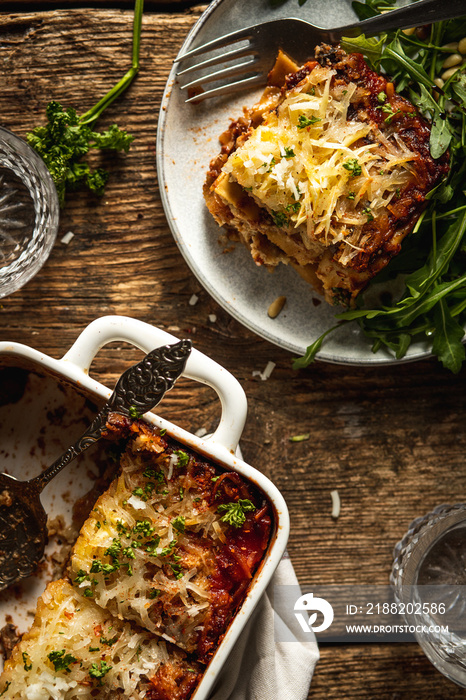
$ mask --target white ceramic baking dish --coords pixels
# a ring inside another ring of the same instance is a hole
[[[152,413],[146,414],[145,418],[155,425],[165,429],[171,436],[229,470],[234,470],[260,488],[272,504],[275,515],[274,529],[270,544],[262,563],[252,582],[245,600],[208,667],[203,679],[194,694],[192,700],[206,700],[219,672],[257,603],[271,579],[285,549],[289,533],[289,517],[284,499],[268,478],[235,455],[246,418],[247,404],[244,392],[237,380],[227,371],[205,355],[193,348],[183,375],[210,386],[216,391],[221,403],[221,417],[217,428],[209,438],[198,437]],[[94,380],[89,374],[91,364],[96,354],[104,345],[113,341],[124,341],[135,345],[146,353],[155,348],[179,340],[162,330],[132,318],[117,316],[106,316],[93,321],[81,334],[68,352],[58,361],[30,347],[18,343],[0,342],[0,367],[11,366],[23,367],[69,386],[79,394],[94,399],[99,406],[111,395],[111,389]],[[47,491],[53,492],[55,480],[44,490],[44,506],[53,501]],[[38,472],[37,467],[34,471],[14,474],[19,478],[29,478]],[[4,604],[8,605],[8,590],[2,594]],[[80,435],[67,435],[65,439],[72,442]],[[42,428],[42,438],[47,444],[47,431]],[[0,446],[4,442],[0,418]],[[69,478],[73,468],[72,464],[65,469]]]

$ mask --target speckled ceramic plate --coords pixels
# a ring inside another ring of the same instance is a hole
[[[241,115],[243,105],[252,104],[259,91],[246,91],[227,97],[211,99],[197,105],[185,104],[186,95],[180,89],[176,74],[179,66],[175,63],[168,80],[163,99],[158,128],[157,163],[161,194],[166,215],[176,241],[187,263],[202,285],[233,317],[264,338],[298,356],[325,331],[335,324],[335,310],[327,304],[289,267],[282,265],[272,274],[255,265],[248,251],[239,243],[232,252],[225,253],[219,239],[221,231],[206,208],[202,193],[202,187],[209,162],[219,152],[218,136],[228,126],[230,119]],[[201,17],[188,36],[183,49],[192,48],[221,35],[264,20],[288,15],[306,18],[319,25],[330,27],[351,22],[355,17],[349,0],[308,0],[300,7],[297,0],[289,0],[278,7],[272,7],[272,0],[215,0]],[[397,362],[393,355],[383,350],[373,355],[370,342],[355,323],[344,325],[328,336],[317,357],[323,361],[346,364],[384,364]],[[270,319],[266,313],[270,303],[283,294],[287,299],[284,309],[276,319]],[[427,346],[418,343],[411,346],[405,360],[414,360],[430,355]]]

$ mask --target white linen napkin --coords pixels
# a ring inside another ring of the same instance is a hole
[[[286,552],[270,583],[220,673],[210,700],[306,700],[315,666],[319,657],[318,647],[313,632],[308,634],[305,641],[300,641],[288,627],[287,623],[275,613],[273,606],[273,592],[275,586],[291,586],[299,592],[299,585],[291,562]],[[293,641],[276,641],[277,631],[279,638],[291,639]]]

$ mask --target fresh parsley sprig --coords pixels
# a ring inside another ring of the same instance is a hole
[[[27,136],[27,141],[42,158],[50,172],[56,187],[60,203],[63,207],[67,190],[73,190],[82,185],[98,195],[102,194],[109,175],[105,169],[101,168],[92,169],[90,165],[81,159],[92,149],[122,151],[127,152],[134,137],[114,124],[102,132],[94,131],[94,125],[103,112],[129,87],[139,70],[140,39],[142,22],[143,0],[136,0],[133,25],[132,63],[130,68],[116,85],[90,109],[80,116],[74,108],[69,107],[65,109],[58,101],[51,101],[46,108],[47,125],[35,127]]]

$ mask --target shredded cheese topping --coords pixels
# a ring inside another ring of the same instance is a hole
[[[134,700],[144,697],[151,686],[148,680],[169,657],[166,644],[146,631],[134,629],[129,623],[111,617],[108,613],[75,591],[71,585],[62,580],[50,584],[39,602],[34,625],[14,650],[11,659],[5,663],[5,669],[1,679],[0,692],[3,699],[40,700],[77,700],[110,693]]]
[[[148,465],[144,461],[145,444],[139,446],[136,440],[122,458],[122,474],[107,492],[99,499],[84,526],[74,548],[71,561],[71,580],[99,604],[118,617],[134,620],[143,627],[190,651],[195,648],[199,628],[209,610],[210,586],[208,577],[215,567],[211,543],[224,543],[227,527],[214,505],[210,505],[200,496],[199,485],[178,468],[189,457],[182,451],[161,455]]]
[[[413,177],[412,162],[416,157],[390,125],[382,133],[374,123],[349,116],[352,101],[359,101],[364,90],[353,83],[339,84],[333,80],[335,70],[317,65],[304,80],[291,90],[277,108],[266,112],[263,121],[229,157],[222,171],[249,193],[259,205],[267,209],[276,225],[292,236],[298,234],[306,248],[311,249],[315,242],[325,246],[340,244],[337,260],[345,266],[368,243],[370,236],[366,224],[379,217],[387,216],[390,204]]]

